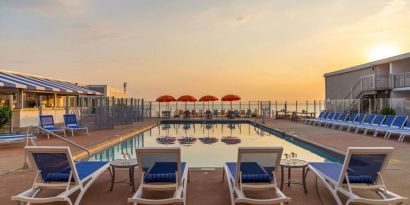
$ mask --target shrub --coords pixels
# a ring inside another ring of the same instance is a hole
[[[381,114],[386,115],[395,115],[396,113],[394,109],[388,107],[384,107],[380,112]]]
[[[10,109],[7,107],[0,107],[0,128],[3,128],[9,124],[11,119],[11,114],[12,114]]]

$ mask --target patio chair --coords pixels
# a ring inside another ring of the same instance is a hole
[[[29,162],[36,174],[33,186],[27,190],[15,196],[11,196],[11,200],[26,204],[30,204],[58,202],[64,202],[71,204],[78,205],[87,190],[103,172],[109,168],[109,162],[91,161],[74,162],[70,151],[69,147],[57,146],[28,146],[25,148]],[[49,197],[38,197],[39,192],[42,192],[46,190],[55,190],[60,188],[61,192]],[[77,192],[78,194],[73,204],[70,196]]]
[[[0,145],[5,144],[9,144],[25,142],[26,138],[26,135],[24,134],[1,134],[0,137]],[[32,141],[37,139],[35,135],[29,134],[28,136],[28,140]]]
[[[140,203],[145,204],[164,204],[179,203],[186,204],[186,193],[188,169],[185,162],[181,162],[181,153],[180,148],[175,147],[171,148],[159,148],[161,147],[151,148],[145,147],[136,149],[137,160],[139,165],[138,167],[141,179],[141,184],[133,197],[128,199],[128,202],[136,205]],[[144,198],[144,194],[147,190],[156,191],[174,191],[174,194],[169,198],[156,199]]]
[[[189,110],[185,110],[184,113],[183,117],[184,115],[184,119],[189,119],[191,116],[191,114]]]
[[[331,124],[331,128],[335,128],[338,124],[345,123],[345,122],[348,118],[349,116],[349,112],[343,112],[335,122],[334,120],[328,123],[329,128]]]
[[[385,133],[384,138],[385,139],[389,139],[390,137],[391,131],[400,130],[402,129],[404,125],[408,118],[408,116],[404,115],[398,115],[400,116],[396,116],[393,122],[388,126],[384,126],[383,124],[378,128],[376,128],[375,133],[374,135],[376,136],[380,133]],[[387,119],[386,120],[387,122]]]
[[[322,115],[319,114],[318,118],[309,119],[307,123],[307,124],[312,125],[314,125],[317,121],[326,119],[330,113],[331,112],[326,112],[326,111],[322,113]]]
[[[331,121],[336,119],[340,116],[340,112],[336,112],[329,114],[327,118],[323,120],[319,121],[319,122],[318,126],[322,126],[322,123],[324,127],[326,127],[328,122],[332,122]]]
[[[239,112],[240,117],[245,117],[246,111],[244,110],[240,110],[240,114]]]
[[[213,115],[216,119],[219,115],[218,114],[218,110],[213,110]]]
[[[363,134],[367,134],[369,131],[373,131],[373,136],[377,136],[377,130],[382,128],[386,128],[390,126],[394,121],[396,117],[395,115],[389,115],[386,117],[385,115],[385,120],[381,121],[383,122],[379,124],[378,123],[374,123],[370,126],[367,127],[365,133]],[[376,117],[375,122],[377,119]]]
[[[234,119],[235,117],[234,111],[230,110],[228,110],[226,116],[228,119]]]
[[[75,114],[66,114],[62,117],[64,117],[65,128],[71,131],[72,136],[74,136],[74,131],[76,131],[85,130],[88,136],[89,134],[89,132],[87,127],[83,126],[79,126],[77,118]]]
[[[326,121],[323,126],[324,127],[329,127],[332,123],[337,122],[337,121],[341,116],[342,114],[340,112],[336,112],[334,116],[330,120],[326,120]]]
[[[206,110],[205,114],[205,118],[208,119],[212,119],[212,112],[210,110]]]
[[[65,135],[63,136],[66,137],[65,129],[63,128],[61,128],[55,127],[54,120],[52,115],[41,115],[40,118],[40,127],[50,132],[56,133],[61,132]],[[49,133],[47,132],[46,132],[48,140],[49,138]],[[42,132],[41,130],[40,132]]]
[[[225,110],[221,110],[220,115],[222,118],[225,117],[226,117],[226,111]]]
[[[362,122],[359,121],[359,120],[361,116],[359,114],[358,120],[356,120],[353,124],[348,127],[347,131],[349,131],[354,128],[355,133],[358,133],[359,130],[357,129],[361,126],[366,125],[370,125],[374,120],[376,116],[376,114],[371,114],[366,117],[364,117]]]
[[[407,124],[404,126],[403,127],[400,131],[396,131],[397,134],[400,134],[398,140],[399,142],[403,142],[406,137],[410,135],[410,121],[407,121]],[[394,133],[393,131],[392,134]]]
[[[325,112],[326,111],[322,111],[318,114],[320,115],[316,118],[304,118],[304,123],[307,124],[311,124],[309,123],[313,120],[322,118],[322,117]]]
[[[408,116],[401,115],[396,117],[395,122],[389,127],[382,131],[384,131],[386,132],[385,137],[385,139],[390,139],[391,135],[394,134],[398,134],[399,136],[398,140],[400,141],[401,137],[410,131],[410,121],[408,120]],[[407,120],[407,124],[406,122]]]
[[[275,174],[280,170],[279,166],[283,150],[283,147],[239,147],[237,162],[227,162],[224,167],[224,174],[227,180],[231,201],[231,205],[238,203],[257,204],[287,204],[292,200],[285,196],[277,186]],[[262,190],[271,190],[275,193],[272,193],[271,197],[257,198],[251,198],[245,195],[245,191],[260,191]]]
[[[340,128],[342,131],[345,126],[347,127],[346,131],[349,132],[350,132],[351,128],[352,128],[359,125],[363,123],[363,122],[366,118],[366,114],[362,113],[360,115],[359,113],[357,117],[352,123],[348,123]]]
[[[334,117],[335,113],[334,112],[330,112],[326,115],[327,116],[322,119],[315,120],[313,124],[314,126],[316,125],[321,126],[319,125],[323,122],[327,122],[325,121],[330,120]]]
[[[334,125],[335,126],[339,126],[339,130],[341,130],[346,126],[350,125],[351,124],[356,120],[359,115],[358,113],[351,113],[347,119],[345,119],[347,120],[343,122],[339,122]]]
[[[357,127],[355,132],[358,133],[362,130],[363,130],[363,134],[366,135],[367,133],[367,129],[372,127],[374,126],[378,126],[384,121],[385,117],[385,115],[375,115],[374,120],[370,123],[368,124],[367,122],[363,123]]]
[[[313,162],[308,164],[308,169],[312,171],[331,193],[335,199],[338,205],[355,203],[374,204],[401,204],[407,199],[389,191],[384,183],[382,176],[385,169],[393,152],[393,147],[349,147],[344,161],[343,165],[335,162]],[[366,198],[360,195],[359,194],[358,189],[363,195],[363,192],[376,192],[381,198]],[[347,201],[343,204],[339,194],[343,195],[347,197]]]
[[[249,108],[246,112],[245,117],[247,118],[251,118],[252,116],[252,112]]]

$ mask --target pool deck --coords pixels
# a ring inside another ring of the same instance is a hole
[[[403,196],[410,197],[410,190],[408,189],[410,182],[410,159],[410,143],[399,143],[394,140],[385,140],[379,137],[364,136],[360,134],[349,133],[328,128],[315,127],[299,123],[291,122],[287,120],[266,120],[264,125],[300,139],[331,149],[340,153],[344,153],[349,146],[391,146],[395,148],[395,152],[385,173],[384,179],[389,189]],[[197,205],[205,204],[224,205],[230,203],[227,186],[227,184],[222,182],[222,168],[216,168],[215,171],[190,171],[190,182],[188,183],[187,204],[193,204]],[[95,145],[103,143],[103,147],[110,146],[135,134],[156,125],[159,121],[156,119],[152,119],[132,125],[118,126],[114,129],[90,132],[90,136],[80,135],[68,138],[96,152],[102,148]],[[92,204],[113,205],[127,204],[127,198],[133,195],[130,187],[125,184],[116,184],[114,190],[110,193],[109,188],[111,179],[109,173],[105,172],[90,188],[84,197],[81,204]],[[302,204],[311,205],[330,205],[334,203],[325,189],[319,183],[317,192],[314,174],[309,173],[307,177],[308,194],[304,194],[302,186],[294,185],[284,188],[284,193],[288,196],[292,198],[291,204],[302,205]],[[0,175],[0,198],[1,204],[16,204],[8,199],[12,196],[30,187],[34,178],[34,173],[31,171],[21,171]],[[16,146],[8,146],[0,148],[0,170],[15,169],[20,167],[23,163],[23,152],[22,145]],[[47,139],[42,137],[36,143],[39,145],[65,145],[60,140],[56,139],[45,140]],[[127,179],[127,170],[117,172],[118,179]],[[300,171],[296,170],[291,173],[295,180],[300,180]],[[77,150],[77,156],[80,157],[84,154]],[[318,193],[320,193],[321,199],[319,198]]]

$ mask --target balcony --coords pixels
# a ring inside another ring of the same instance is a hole
[[[393,78],[393,89],[404,90],[410,89],[410,72],[408,73],[394,74],[392,78]]]

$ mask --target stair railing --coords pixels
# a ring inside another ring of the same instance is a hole
[[[91,152],[86,148],[80,145],[57,134],[53,132],[51,132],[39,126],[29,126],[26,131],[25,142],[25,146],[29,146],[30,145],[29,142],[32,142],[35,146],[35,143],[31,140],[29,138],[30,131],[33,129],[41,130],[41,131],[46,133],[63,141],[82,150],[86,152],[88,157],[87,158],[88,160],[91,156]],[[24,158],[24,162],[23,169],[28,169],[27,154],[25,151]]]

